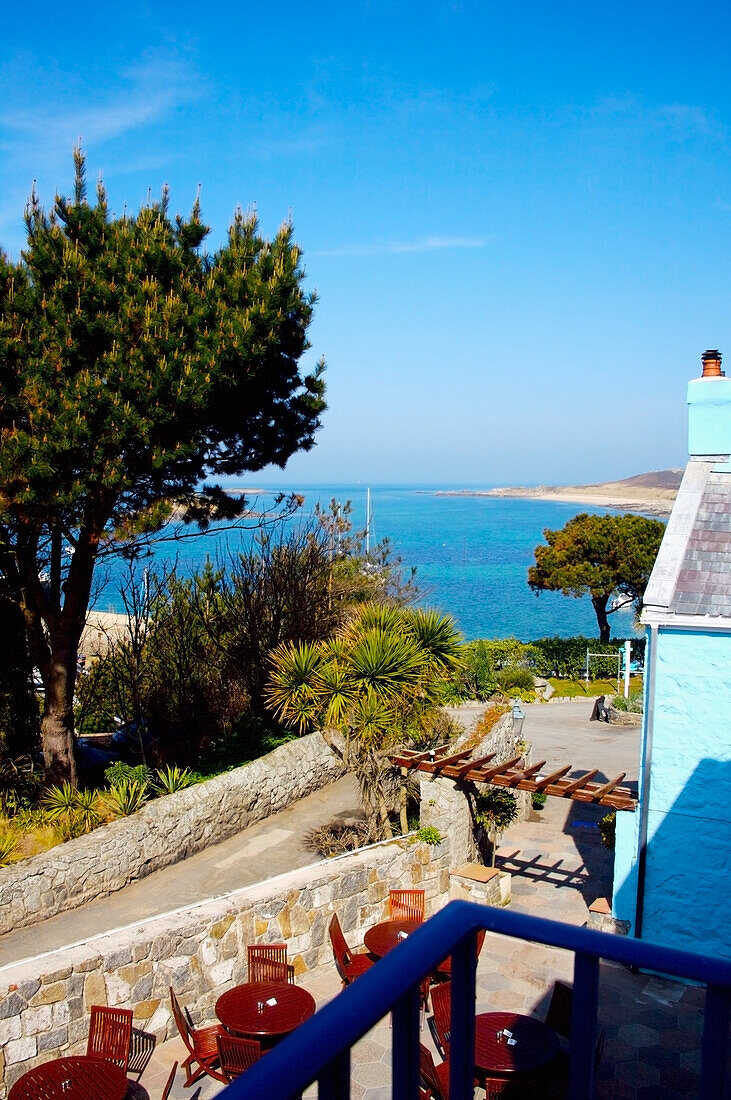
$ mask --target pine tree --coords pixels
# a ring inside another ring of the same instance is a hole
[[[214,485],[200,486],[204,478],[259,470],[271,462],[283,466],[294,452],[311,448],[324,406],[323,362],[308,376],[298,373],[316,297],[303,291],[304,274],[290,224],[284,224],[271,242],[261,237],[255,217],[236,212],[225,245],[211,256],[202,248],[208,232],[197,199],[189,218],[170,217],[168,192],[133,215],[112,216],[101,181],[93,204],[87,200],[84,156],[76,149],[74,198],[56,197],[51,214],[45,213],[34,190],[26,209],[27,247],[16,264],[0,253],[0,529],[11,590],[18,591],[31,653],[46,686],[42,736],[48,779],[75,781],[72,705],[79,639],[84,627],[98,556],[131,544],[163,525],[175,503],[189,520],[205,525],[212,516],[233,517],[243,505]]]

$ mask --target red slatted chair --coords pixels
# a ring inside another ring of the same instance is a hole
[[[178,1065],[177,1060],[173,1065],[160,1098],[160,1100],[168,1100],[175,1077]]]
[[[440,980],[451,980],[452,972],[452,958],[449,956],[439,964],[434,978]],[[477,932],[476,943],[476,953],[478,960],[484,943],[486,933],[484,929]]]
[[[401,920],[424,921],[425,917],[425,892],[421,889],[391,889],[389,893],[390,920]]]
[[[248,966],[248,982],[269,981],[288,981],[294,983],[294,969],[288,962],[286,944],[263,944],[247,946]]]
[[[420,1043],[419,1058],[419,1064],[420,1084],[425,1093],[428,1100],[449,1100],[449,1061],[444,1061],[436,1066],[430,1050]]]
[[[129,1060],[133,1013],[132,1009],[114,1008],[92,1004],[89,1034],[86,1053],[111,1061],[127,1072]]]
[[[217,1042],[221,1069],[230,1082],[242,1074],[262,1057],[262,1047],[259,1041],[222,1033],[218,1038]]]
[[[182,1039],[189,1053],[182,1066],[186,1074],[185,1087],[189,1087],[205,1074],[217,1080],[227,1083],[228,1079],[220,1070],[217,1042],[218,1037],[225,1033],[222,1025],[213,1025],[201,1028],[192,1027],[179,1003],[172,987],[170,987],[170,992],[172,1011],[175,1022]]]
[[[329,925],[329,933],[338,971],[344,987],[375,964],[374,960],[363,954],[354,954],[349,948],[344,936],[338,916],[334,912]]]
[[[445,982],[431,988],[431,998],[433,1015],[429,1020],[430,1029],[439,1053],[445,1060],[449,1057],[451,1034],[451,982]]]

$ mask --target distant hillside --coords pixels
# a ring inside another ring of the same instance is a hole
[[[682,477],[683,471],[677,468],[660,471],[652,471],[615,481],[593,484],[562,486],[510,487],[485,490],[461,490],[443,491],[435,495],[463,495],[551,500],[577,503],[663,516],[670,514]]]

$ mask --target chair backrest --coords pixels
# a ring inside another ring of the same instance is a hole
[[[262,1057],[262,1048],[259,1041],[231,1035],[222,1034],[217,1037],[217,1043],[221,1069],[228,1079],[230,1081],[237,1077]]]
[[[560,981],[555,981],[553,989],[551,999],[545,1020],[546,1024],[560,1035],[567,1039],[571,1039],[571,1023],[573,992],[572,987]]]
[[[182,1009],[172,987],[169,989],[171,1001],[172,1014],[181,1037],[190,1054],[195,1054],[195,1038],[193,1030],[189,1023],[186,1015]]]
[[[420,1083],[422,1087],[426,1092],[428,1097],[437,1100],[446,1100],[440,1086],[438,1077],[436,1073],[434,1061],[431,1053],[428,1048],[420,1043],[419,1058],[419,1065]]]
[[[351,953],[346,942],[337,913],[334,913],[329,924],[329,934],[335,958],[342,977],[347,977],[347,968],[351,959]]]
[[[114,1063],[127,1072],[129,1058],[133,1013],[132,1009],[112,1008],[106,1006],[92,1005],[89,1034],[87,1046],[87,1055],[96,1055]]]
[[[451,1035],[451,982],[445,982],[438,985],[433,986],[430,992],[435,1030],[445,1058],[449,1054]]]
[[[293,971],[288,964],[286,944],[263,944],[247,946],[248,966],[248,982],[261,981],[294,981]]]
[[[423,889],[391,889],[389,893],[390,916],[392,920],[406,920],[423,921],[425,917],[425,893]]]
[[[175,1077],[178,1065],[176,1060],[173,1065],[163,1090],[160,1100],[168,1100]]]

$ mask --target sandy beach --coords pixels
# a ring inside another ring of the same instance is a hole
[[[434,495],[482,496],[489,497],[524,498],[583,504],[600,507],[612,508],[660,516],[670,515],[682,475],[682,470],[665,470],[651,472],[616,481],[583,485],[520,487],[505,487],[482,490],[441,490]]]

